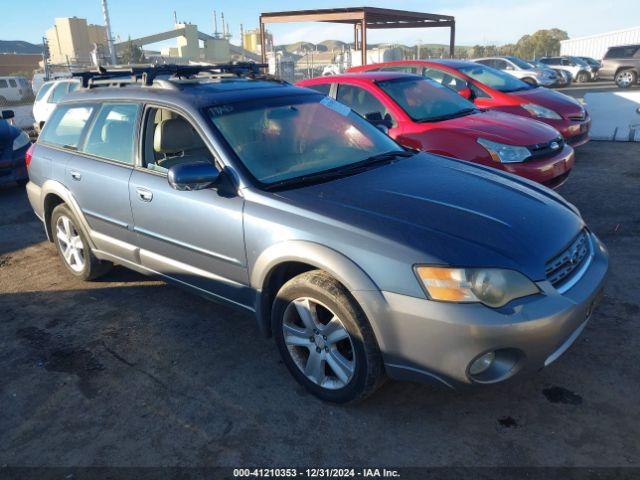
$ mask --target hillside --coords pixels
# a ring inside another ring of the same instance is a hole
[[[42,46],[34,44],[24,41],[15,40],[15,41],[0,40],[0,53],[7,53],[30,54],[37,54],[42,52]]]

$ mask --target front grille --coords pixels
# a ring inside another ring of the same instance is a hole
[[[586,112],[583,111],[582,113],[578,114],[569,115],[568,118],[573,121],[581,121],[585,120],[586,116]]]
[[[537,159],[549,156],[555,155],[557,152],[561,151],[564,146],[565,141],[561,136],[549,142],[533,145],[527,147],[531,154],[531,159]]]
[[[582,230],[567,248],[546,263],[545,269],[547,280],[556,288],[560,290],[567,289],[577,281],[584,272],[584,267],[586,267],[590,261],[592,256],[592,246],[589,234],[586,230]]]

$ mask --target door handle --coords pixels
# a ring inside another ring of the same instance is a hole
[[[137,187],[136,189],[139,199],[145,202],[151,202],[153,198],[153,194],[152,192],[148,190],[143,188]]]
[[[82,177],[82,176],[80,172],[75,170],[71,170],[70,173],[70,174],[73,180],[80,181]]]

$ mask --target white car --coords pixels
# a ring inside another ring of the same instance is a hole
[[[573,80],[579,83],[584,83],[593,80],[596,72],[593,67],[583,60],[577,57],[569,56],[563,56],[561,57],[545,57],[538,60],[542,63],[554,69],[563,70],[569,72],[571,75]]]
[[[503,71],[512,75],[531,85],[549,87],[555,84],[558,80],[557,74],[551,70],[534,68],[532,65],[517,57],[511,56],[506,56],[502,57],[490,57],[474,59],[473,61]]]
[[[11,102],[18,102],[27,99],[31,96],[31,88],[28,81],[25,77],[17,76],[0,76],[0,106],[5,105]]]
[[[61,79],[50,81],[44,83],[37,93],[33,107],[33,115],[35,120],[34,127],[38,133],[49,118],[58,103],[70,93],[76,90],[80,84],[79,80],[75,79]]]

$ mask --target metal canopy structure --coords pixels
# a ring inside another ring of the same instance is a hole
[[[355,7],[353,8],[344,8],[309,10],[264,13],[260,14],[260,26],[262,61],[266,63],[265,34],[265,24],[272,23],[317,22],[352,24],[354,29],[354,49],[362,51],[362,66],[367,64],[367,29],[425,28],[444,27],[450,28],[450,41],[449,48],[451,58],[454,54],[455,38],[455,20],[454,16],[369,7]]]

